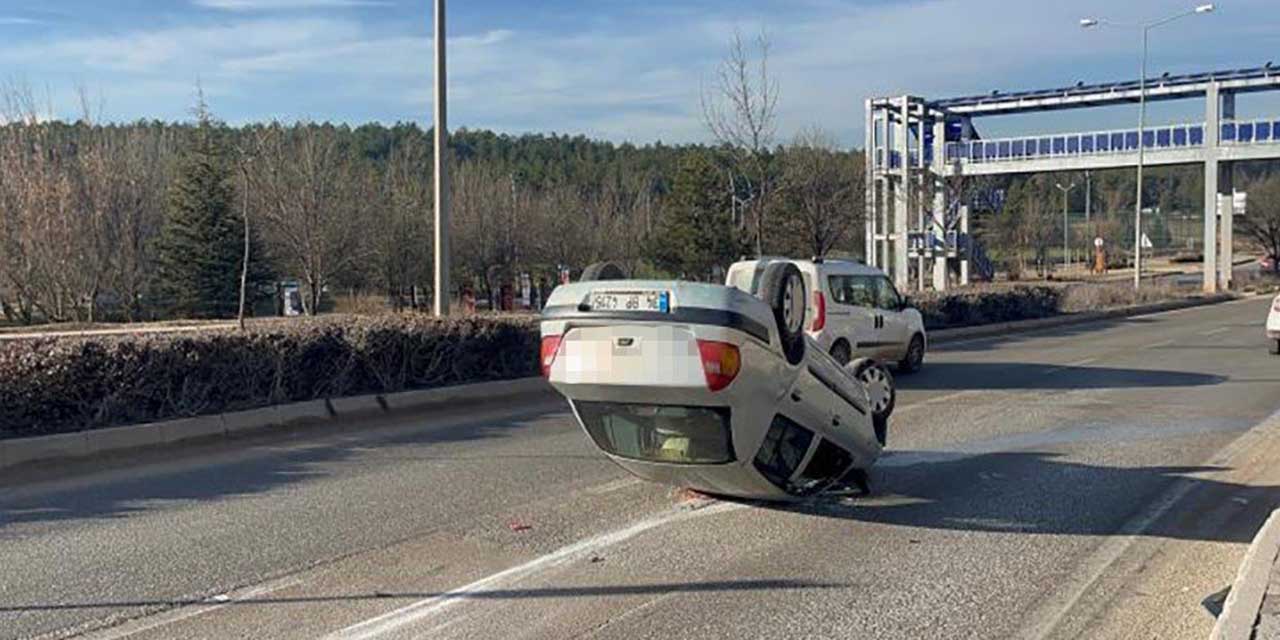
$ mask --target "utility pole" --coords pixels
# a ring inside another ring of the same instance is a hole
[[[1068,213],[1068,197],[1070,192],[1077,186],[1073,183],[1064,188],[1060,183],[1054,185],[1063,193],[1063,245],[1064,249],[1063,262],[1064,267],[1068,265],[1070,261],[1070,255],[1068,237],[1069,222]]]
[[[1085,217],[1086,226],[1087,228],[1091,221],[1091,207],[1092,195],[1091,174],[1091,170],[1084,171],[1086,187],[1085,212]]]
[[[435,57],[434,126],[434,238],[435,243],[434,266],[434,289],[433,312],[438,317],[448,316],[450,291],[449,276],[449,214],[447,158],[447,93],[445,0],[434,0]]]
[[[1143,198],[1143,176],[1145,152],[1146,81],[1150,31],[1155,28],[1187,16],[1212,13],[1215,8],[1213,4],[1203,4],[1191,9],[1162,19],[1140,24],[1122,24],[1094,18],[1081,19],[1079,23],[1082,28],[1091,28],[1103,25],[1140,28],[1142,32],[1142,53],[1139,86],[1139,117],[1137,135],[1137,166],[1135,212],[1134,267],[1134,287],[1139,290],[1141,281],[1142,220]]]
[[[238,314],[238,321],[239,329],[243,331],[245,327],[246,292],[251,248],[250,237],[249,210],[250,197],[249,193],[250,187],[249,164],[254,157],[242,153],[240,167],[243,178],[243,208],[242,212],[243,224],[243,247],[242,268],[240,276],[240,284]]]

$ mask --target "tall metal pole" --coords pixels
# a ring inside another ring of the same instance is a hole
[[[1064,249],[1063,262],[1064,267],[1070,263],[1069,257],[1070,255],[1068,238],[1069,220],[1068,210],[1069,204],[1069,194],[1076,186],[1073,182],[1070,186],[1064,187],[1060,184],[1055,184],[1056,188],[1062,192],[1063,196],[1063,245]]]
[[[1085,212],[1085,217],[1086,226],[1087,228],[1091,221],[1091,206],[1092,196],[1091,175],[1091,171],[1087,170],[1085,172],[1086,189]]]
[[[1141,283],[1142,217],[1143,197],[1143,174],[1145,154],[1145,143],[1144,136],[1146,107],[1145,92],[1145,81],[1147,69],[1148,45],[1150,26],[1143,26],[1143,49],[1140,79],[1140,108],[1138,130],[1138,150],[1135,215],[1134,274],[1134,289],[1140,289]]]
[[[435,49],[434,136],[434,288],[433,313],[438,317],[447,316],[449,312],[450,287],[449,278],[449,201],[447,159],[447,93],[445,0],[435,0],[434,9]]]

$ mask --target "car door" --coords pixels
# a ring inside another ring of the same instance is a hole
[[[827,330],[836,337],[830,341],[834,345],[835,339],[842,338],[848,341],[854,355],[864,355],[862,345],[876,342],[878,334],[877,324],[875,320],[875,295],[873,284],[864,277],[845,274],[831,274],[826,276],[830,301],[827,311]]]
[[[902,298],[890,280],[884,276],[874,276],[876,295],[876,313],[878,317],[879,333],[878,337],[880,345],[878,357],[886,361],[897,361],[905,356],[909,338],[909,324],[903,314]]]

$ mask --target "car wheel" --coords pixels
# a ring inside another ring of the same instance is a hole
[[[1270,348],[1270,353],[1274,355],[1280,355],[1280,339],[1272,341]]]
[[[584,270],[580,279],[582,282],[593,281],[623,280],[627,277],[623,269],[617,264],[613,262],[598,262],[587,266]]]
[[[850,373],[864,385],[870,400],[874,431],[877,439],[883,447],[887,442],[887,431],[889,419],[896,403],[896,390],[892,376],[887,368],[869,359],[860,359],[846,366]]]
[[[907,352],[902,361],[899,362],[898,366],[900,373],[907,374],[918,372],[922,366],[925,355],[925,344],[923,336],[916,334],[911,340]]]
[[[807,302],[804,280],[799,270],[794,264],[787,262],[776,262],[768,265],[762,275],[758,294],[770,307],[774,316],[781,342],[782,349],[789,363],[793,365],[801,364],[804,354],[804,324]]]
[[[841,366],[847,365],[852,358],[851,349],[849,343],[843,340],[839,340],[832,347],[830,354]]]

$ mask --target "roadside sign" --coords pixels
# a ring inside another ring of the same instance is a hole
[[[1141,239],[1141,247],[1149,249],[1154,247],[1152,242],[1145,232],[1143,233]]]
[[[1232,196],[1232,208],[1234,216],[1244,216],[1247,212],[1247,192],[1234,192]]]
[[[1094,246],[1098,248],[1102,248],[1104,246],[1104,242],[1103,238],[1099,237],[1096,237],[1094,241]]]

